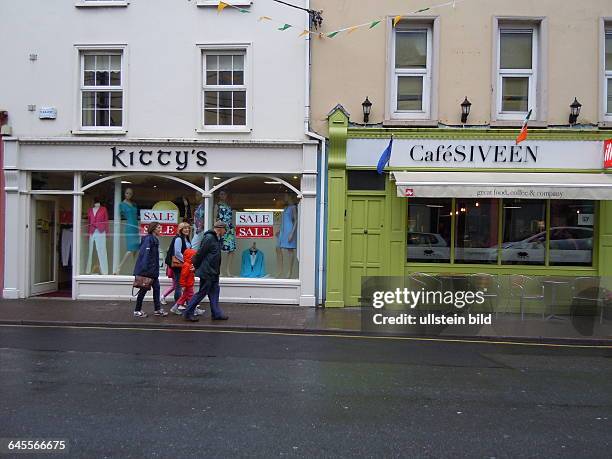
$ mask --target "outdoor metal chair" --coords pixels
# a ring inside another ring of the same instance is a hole
[[[495,312],[497,318],[499,301],[501,290],[501,288],[498,276],[487,273],[477,273],[469,275],[468,284],[469,288],[475,291],[482,291],[484,298],[488,301],[491,308],[491,312]]]
[[[526,301],[539,301],[544,302],[544,285],[539,278],[523,275],[512,275],[510,278],[510,299],[519,298],[519,308],[521,316],[521,320],[524,320],[524,306]],[[543,307],[542,312],[544,318],[544,309]]]

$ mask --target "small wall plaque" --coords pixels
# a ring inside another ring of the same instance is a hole
[[[57,117],[57,109],[54,107],[41,107],[39,110],[39,119],[56,119]]]

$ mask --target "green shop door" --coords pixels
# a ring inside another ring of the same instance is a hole
[[[349,196],[347,211],[347,240],[346,255],[348,270],[346,281],[345,298],[345,306],[358,306],[361,294],[361,282],[363,276],[372,276],[383,275],[384,229],[385,197]]]

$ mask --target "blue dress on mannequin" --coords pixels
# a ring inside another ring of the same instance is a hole
[[[127,223],[126,223],[124,232],[126,239],[126,246],[127,251],[136,252],[140,249],[140,240],[138,220],[138,209],[135,204],[131,204],[125,201],[122,201],[119,206],[122,217],[126,219]]]
[[[291,241],[288,240],[294,228],[295,224],[297,224],[297,208],[295,204],[289,205],[283,210],[281,224],[279,240],[279,247],[283,249],[297,249],[297,232]]]

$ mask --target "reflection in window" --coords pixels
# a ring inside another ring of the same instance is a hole
[[[545,261],[546,227],[546,201],[535,200],[507,199],[502,201],[503,209],[503,231],[502,264],[511,264],[543,265]]]
[[[457,199],[456,204],[455,261],[459,263],[497,263],[498,229],[498,200],[490,199],[477,200],[473,199]]]
[[[416,199],[408,199],[407,261],[416,261],[445,263],[450,261],[451,221],[451,199]]]
[[[551,201],[550,257],[550,265],[568,265],[591,266],[592,262],[595,208],[595,203],[591,201],[569,200],[565,201]]]

